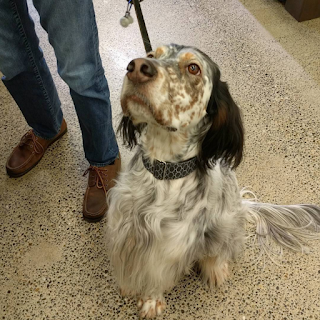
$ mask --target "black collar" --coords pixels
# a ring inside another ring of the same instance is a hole
[[[143,163],[146,169],[151,173],[152,173],[155,178],[159,180],[172,180],[182,178],[190,174],[196,169],[197,165],[197,157],[192,158],[181,162],[171,163],[173,162],[163,162],[158,160],[154,160],[152,164],[150,160],[151,159],[142,157]]]

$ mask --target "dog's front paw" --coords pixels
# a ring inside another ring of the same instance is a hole
[[[221,286],[228,277],[229,276],[228,263],[226,262],[218,264],[216,262],[216,258],[214,257],[207,257],[199,262],[201,270],[202,275],[204,282],[208,283],[209,287],[213,288],[217,286]]]
[[[145,319],[150,319],[154,318],[159,315],[164,311],[166,305],[163,297],[154,298],[149,297],[145,297],[138,299],[137,305],[140,310],[139,314],[140,318]]]
[[[221,286],[228,277],[229,276],[229,272],[228,263],[225,263],[220,266],[213,269],[209,278],[209,286],[213,286],[213,285],[217,286]]]

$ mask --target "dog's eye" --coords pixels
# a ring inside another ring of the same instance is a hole
[[[200,75],[201,71],[199,66],[196,64],[190,64],[188,67],[189,74],[190,73],[194,75]]]
[[[147,58],[154,58],[154,54],[153,53],[149,53],[147,56]]]

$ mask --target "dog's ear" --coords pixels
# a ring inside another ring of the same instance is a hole
[[[199,157],[200,167],[204,170],[209,168],[219,159],[221,159],[223,164],[229,165],[233,170],[239,165],[242,159],[244,139],[244,132],[240,110],[231,97],[227,84],[220,80],[220,71],[214,83],[210,99],[207,108],[207,116],[211,125],[204,138],[201,145],[201,149]]]
[[[146,124],[138,124],[136,127],[128,116],[123,116],[119,125],[117,132],[121,134],[123,141],[124,145],[128,146],[131,149],[136,146],[138,142],[137,143],[138,136],[140,136],[142,130],[145,125]]]

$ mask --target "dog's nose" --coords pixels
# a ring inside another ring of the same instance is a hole
[[[137,83],[141,83],[149,81],[157,75],[157,71],[156,68],[152,62],[142,58],[132,60],[129,64],[127,68],[128,73],[127,74],[128,78],[132,81]]]

